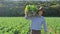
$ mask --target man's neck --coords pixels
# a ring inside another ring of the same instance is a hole
[[[36,16],[41,17],[43,15],[38,15]]]

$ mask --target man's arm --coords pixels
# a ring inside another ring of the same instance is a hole
[[[27,12],[25,12],[25,13],[25,17],[27,20],[28,16]]]
[[[45,32],[47,34],[47,25],[45,19],[43,17],[43,24]]]
[[[26,12],[25,15],[25,19],[31,20],[30,19],[28,16],[28,12]]]

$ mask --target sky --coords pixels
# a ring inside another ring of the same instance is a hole
[[[12,1],[24,1],[22,0],[9,0]],[[39,1],[41,0],[33,0],[35,1]],[[43,0],[41,1],[46,1],[47,0]],[[26,0],[28,1],[30,0]]]
[[[15,1],[20,1],[18,0],[12,0]],[[46,0],[42,0],[44,1]]]
[[[30,1],[30,0],[8,0],[8,1]],[[40,0],[34,0],[34,1],[40,1]],[[41,0],[41,1],[46,1],[46,0]],[[47,1],[50,1],[50,0],[47,0]],[[31,1],[32,1],[32,0]],[[51,1],[52,1],[52,0]]]

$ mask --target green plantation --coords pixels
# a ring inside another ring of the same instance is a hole
[[[28,23],[28,20],[24,20],[23,18],[17,17],[0,17],[0,34],[27,34],[27,31],[28,33],[30,22],[29,24],[30,20]]]
[[[0,34],[29,34],[30,30],[29,28],[31,24],[31,20],[27,20],[23,17],[0,17]],[[48,34],[59,34],[60,32],[60,17],[45,17],[47,24],[48,30]],[[44,33],[43,28],[43,26],[42,29],[42,34],[44,34],[43,31]]]

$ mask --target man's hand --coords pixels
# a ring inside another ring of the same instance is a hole
[[[45,31],[45,34],[48,34],[48,31]]]

